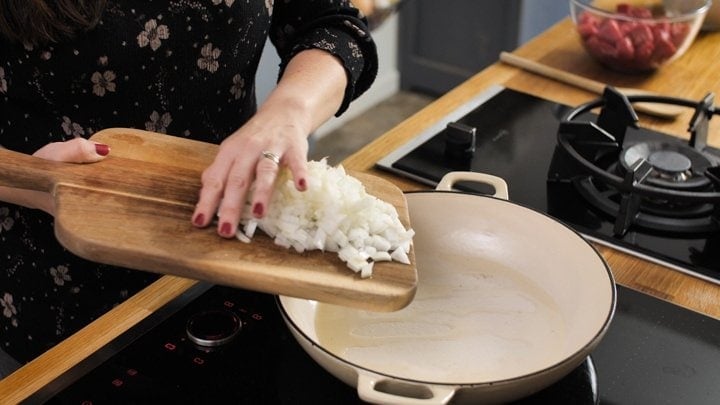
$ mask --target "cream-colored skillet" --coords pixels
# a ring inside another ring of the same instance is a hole
[[[530,395],[558,381],[583,362],[604,336],[614,315],[617,292],[612,274],[603,258],[581,235],[549,216],[507,200],[507,186],[501,178],[477,173],[453,172],[442,179],[436,191],[406,193],[412,226],[416,233],[414,241],[418,271],[418,289],[415,298],[408,307],[396,312],[376,313],[283,296],[278,297],[278,304],[289,328],[301,345],[320,365],[349,385],[355,386],[361,399],[373,403],[493,403],[510,401]],[[495,189],[495,196],[486,196],[450,191],[462,179],[491,184]]]

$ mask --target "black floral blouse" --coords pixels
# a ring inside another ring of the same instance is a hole
[[[349,81],[339,115],[353,99],[365,91],[374,80],[377,69],[376,49],[365,27],[365,20],[343,0],[232,0],[110,0],[98,27],[68,42],[32,48],[0,41],[0,146],[30,154],[50,142],[90,136],[97,130],[112,127],[131,127],[216,143],[241,126],[256,110],[254,78],[266,39],[271,38],[281,57],[281,70],[297,51],[316,47],[334,54],[344,62]],[[66,252],[54,238],[52,218],[46,213],[0,202],[0,348],[22,362],[29,361],[156,279],[158,275],[91,263]]]

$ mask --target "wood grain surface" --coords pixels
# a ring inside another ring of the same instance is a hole
[[[55,233],[59,241],[73,253],[93,261],[135,269],[183,277],[274,294],[285,295],[378,311],[393,311],[406,306],[414,297],[417,281],[413,250],[410,265],[394,262],[375,262],[372,278],[363,279],[338,258],[337,253],[315,250],[302,253],[276,245],[271,238],[258,231],[250,244],[219,237],[213,225],[199,230],[191,224],[190,220],[198,194],[202,169],[211,163],[217,146],[140,130],[116,128],[98,132],[90,139],[110,145],[112,153],[101,162],[83,165],[54,163],[48,173],[42,172],[43,181],[32,183],[46,184],[53,192],[56,200]],[[351,173],[363,183],[368,193],[395,206],[404,225],[410,227],[405,196],[395,185],[378,177],[361,173]],[[44,170],[48,165],[40,159],[28,157],[19,164],[33,168],[39,160]],[[7,166],[12,160],[4,160],[1,166]]]

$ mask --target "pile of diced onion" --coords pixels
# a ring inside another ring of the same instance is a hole
[[[406,264],[410,263],[408,255],[414,234],[413,230],[404,227],[394,206],[367,193],[363,184],[357,179],[347,174],[342,166],[331,167],[324,160],[308,162],[308,186],[305,192],[297,191],[287,170],[281,174],[266,214],[262,219],[253,218],[249,208],[245,210],[237,236],[242,242],[249,242],[258,228],[274,239],[275,243],[286,248],[292,248],[301,253],[307,250],[317,250],[337,252],[340,259],[363,278],[371,277],[374,262],[395,261]]]

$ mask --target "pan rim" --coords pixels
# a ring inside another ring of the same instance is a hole
[[[587,342],[562,359],[543,368],[510,378],[469,383],[465,382],[455,382],[431,381],[400,376],[359,365],[330,351],[310,336],[295,321],[283,303],[283,298],[303,300],[316,303],[319,301],[283,296],[276,296],[276,303],[284,319],[303,339],[326,355],[343,364],[377,375],[409,383],[448,387],[494,387],[513,384],[557,371],[571,363],[580,364],[585,359],[591,355],[591,349],[597,345],[610,327],[616,311],[617,301],[617,290],[615,278],[608,263],[595,246],[578,232],[565,223],[543,212],[516,202],[484,194],[461,191],[443,190],[417,190],[404,192],[406,196],[424,194],[437,196],[439,194],[457,195],[461,198],[475,198],[479,197],[492,199],[502,203],[511,204],[530,211],[534,214],[539,214],[563,227],[590,248],[602,264],[610,289],[610,304],[600,326]]]

